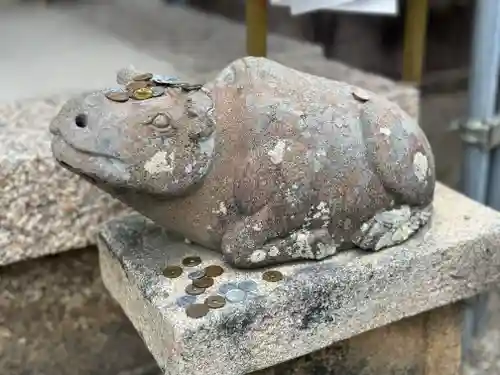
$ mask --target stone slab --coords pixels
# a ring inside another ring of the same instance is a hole
[[[138,214],[110,222],[100,231],[99,241],[101,272],[106,287],[122,306],[162,369],[168,374],[223,373],[229,375],[239,375],[266,368],[311,353],[362,333],[472,296],[485,290],[500,280],[500,214],[438,183],[435,198],[435,213],[431,226],[404,244],[378,253],[346,252],[321,262],[290,264],[278,268],[285,275],[282,281],[273,284],[262,280],[262,270],[248,271],[228,269],[207,292],[213,295],[222,283],[252,279],[258,284],[258,293],[244,303],[230,304],[199,319],[188,318],[184,310],[176,305],[176,299],[183,294],[188,281],[187,270],[177,280],[162,277],[162,269],[167,265],[179,264],[184,255],[199,255],[203,265],[218,264],[226,267],[217,253],[189,244],[168,234]],[[203,301],[205,294],[197,299]]]

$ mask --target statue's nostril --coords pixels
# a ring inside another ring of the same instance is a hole
[[[78,127],[83,128],[85,128],[87,125],[87,116],[84,114],[78,114],[75,118],[75,123]]]

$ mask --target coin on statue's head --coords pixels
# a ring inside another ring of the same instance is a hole
[[[153,74],[149,73],[144,73],[136,75],[132,78],[135,81],[149,81],[153,76]]]
[[[112,101],[117,102],[125,102],[129,100],[129,96],[127,92],[119,90],[110,90],[105,93],[106,98]]]

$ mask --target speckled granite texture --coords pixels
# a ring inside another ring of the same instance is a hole
[[[0,218],[0,266],[25,259],[56,253],[70,249],[83,247],[94,242],[93,234],[97,224],[125,211],[123,206],[77,177],[54,164],[49,145],[48,124],[69,96],[62,94],[58,97],[34,99],[0,106]],[[146,52],[154,50],[156,58],[162,58],[175,68],[178,75],[199,79],[212,76],[230,61],[244,53],[244,26],[223,19],[153,1],[145,7],[136,7],[136,3],[128,1],[102,4],[97,7],[88,6],[71,10],[76,16],[98,25],[112,24],[115,32],[125,33],[123,37],[132,40],[143,37],[128,26],[131,22],[149,24],[150,12],[161,12],[165,16],[161,25],[155,23],[156,34],[161,42],[162,48],[158,49],[159,42],[153,38],[139,43]],[[307,43],[276,35],[269,35],[269,57],[297,69],[334,79],[340,79],[387,96],[413,116],[417,116],[419,107],[418,92],[415,88],[397,84],[390,80],[352,68],[340,63],[326,60],[322,57],[320,48]],[[223,49],[213,48],[223,44]]]
[[[277,284],[262,281],[262,270],[250,272],[228,269],[209,291],[214,293],[222,282],[249,279],[257,281],[258,295],[245,304],[230,304],[197,320],[187,318],[184,311],[175,304],[176,298],[182,295],[187,282],[186,272],[178,279],[167,279],[160,274],[165,264],[178,264],[185,255],[199,255],[203,261],[201,266],[222,263],[218,254],[190,245],[175,239],[137,215],[108,223],[100,233],[99,240],[101,272],[106,287],[122,306],[160,366],[169,374],[223,373],[227,375],[238,375],[265,368],[308,354],[375,328],[470,297],[499,281],[500,253],[494,250],[500,245],[500,214],[476,203],[438,183],[435,199],[435,213],[431,227],[404,244],[378,253],[369,254],[353,251],[344,253],[319,263],[301,263],[279,267],[285,279]]]
[[[103,285],[100,277],[97,252],[94,247],[75,251],[70,251],[52,256],[30,260],[2,267],[0,277],[0,374],[5,375],[156,375],[158,369],[153,359],[134,328],[121,309],[109,295]]]
[[[94,242],[93,235],[97,224],[124,211],[123,206],[107,195],[103,194],[86,182],[55,164],[50,149],[49,123],[67,99],[67,94],[52,98],[27,100],[9,105],[5,105],[0,108],[0,152],[0,228],[0,266],[18,261],[75,248],[80,248]]]

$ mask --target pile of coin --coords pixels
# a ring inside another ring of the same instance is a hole
[[[187,92],[199,90],[202,86],[201,84],[189,84],[191,83],[181,81],[176,77],[157,75],[150,73],[144,73],[134,76],[132,79],[124,88],[119,88],[106,91],[105,96],[110,100],[116,102],[126,102],[131,99],[138,100],[145,100],[164,95],[167,88],[171,87],[180,89]]]
[[[205,298],[203,303],[197,303],[197,297],[203,294],[215,284],[215,279],[224,273],[224,269],[218,265],[210,265],[202,269],[197,269],[189,271],[187,276],[190,281],[186,286],[184,290],[186,294],[178,298],[176,302],[179,307],[184,308],[188,317],[195,319],[203,317],[212,309],[219,309],[223,307],[228,303],[241,303],[257,296],[258,288],[258,284],[253,280],[244,280],[237,282],[227,282],[219,286],[216,293]],[[164,276],[170,278],[177,278],[181,276],[184,271],[182,267],[178,265],[172,265],[166,267],[163,271]],[[269,282],[277,282],[283,279],[282,273],[275,270],[271,270],[262,273],[262,279]],[[196,256],[190,256],[183,258],[181,264],[185,267],[189,268],[199,266],[202,262],[200,257]]]

